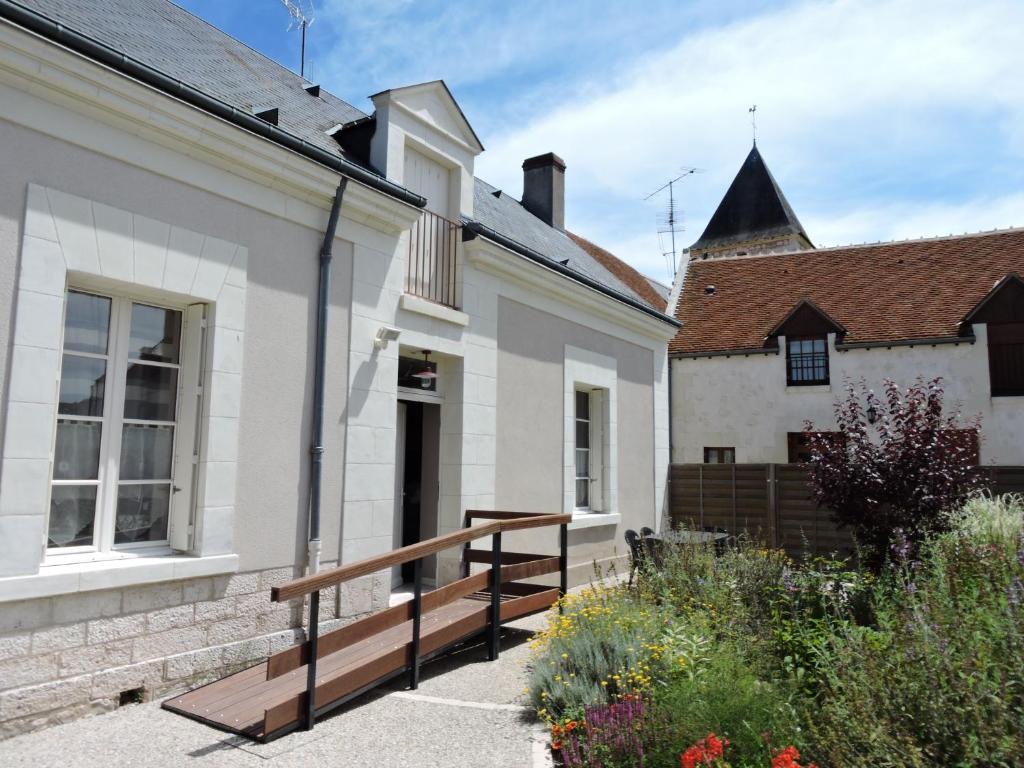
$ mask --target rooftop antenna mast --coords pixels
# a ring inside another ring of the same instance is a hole
[[[300,76],[304,78],[306,29],[314,23],[312,0],[295,0],[281,0],[293,20],[289,25],[288,32],[297,27],[301,30]]]
[[[677,230],[676,225],[679,219],[674,200],[674,185],[687,176],[700,172],[701,169],[689,167],[681,168],[680,175],[669,181],[645,197],[645,201],[650,199],[667,189],[669,198],[667,211],[660,217],[666,227],[659,229],[659,234],[669,233],[671,237],[671,263],[673,280],[677,271],[676,246],[675,237]]]

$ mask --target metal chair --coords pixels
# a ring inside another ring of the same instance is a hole
[[[632,585],[633,579],[640,566],[644,556],[643,543],[640,535],[634,529],[626,529],[624,536],[630,552],[630,571],[629,575],[628,586]]]
[[[645,526],[640,529],[640,533],[641,537],[645,538],[650,537],[655,535],[655,531],[651,528]]]
[[[724,553],[731,540],[735,538],[729,535],[728,538],[717,539],[714,543],[717,556]],[[713,526],[702,526],[702,531],[707,533],[722,534],[729,534],[729,531],[725,528]]]

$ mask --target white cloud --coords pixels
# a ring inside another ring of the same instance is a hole
[[[495,137],[483,137],[489,149],[478,161],[478,174],[512,193],[521,188],[520,163],[531,154],[553,150],[566,158],[569,225],[658,277],[665,273],[654,230],[654,210],[638,202],[687,163],[708,169],[683,183],[682,205],[696,226],[681,237],[685,245],[696,238],[749,147],[748,105],[759,103],[759,146],[814,240],[873,239],[894,232],[917,236],[974,228],[974,222],[1004,226],[1019,221],[1019,197],[1004,196],[995,208],[988,199],[1001,190],[987,190],[976,176],[993,157],[1009,155],[1018,163],[1024,152],[1024,51],[1019,34],[1024,27],[1024,3],[1001,0],[974,2],[840,1],[795,6],[686,36],[673,49],[641,59],[609,85],[587,88],[544,116]],[[943,189],[921,189],[913,175],[934,179],[940,164],[962,165],[976,177],[953,178]],[[982,125],[984,138],[962,132]],[[995,143],[994,147],[971,146],[970,141]]]

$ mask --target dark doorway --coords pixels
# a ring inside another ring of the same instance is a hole
[[[437,520],[439,487],[440,405],[410,401],[400,401],[398,412],[399,421],[396,472],[400,477],[400,505],[396,505],[394,546],[407,546],[437,535]],[[395,585],[413,581],[413,562],[402,564],[393,581]],[[433,582],[435,566],[434,558],[426,558],[422,574],[426,582]]]

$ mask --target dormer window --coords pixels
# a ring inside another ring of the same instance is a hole
[[[824,385],[829,384],[829,364],[827,335],[790,338],[786,338],[787,366],[787,386]]]
[[[833,332],[839,339],[846,329],[809,299],[800,300],[780,323],[766,335],[765,345],[777,348],[780,336],[785,338],[786,356],[787,386],[829,385],[829,350],[828,335]]]
[[[987,333],[991,397],[1024,395],[1024,279],[1018,273],[1009,273],[967,314],[961,324],[961,333],[969,333],[974,324],[987,324]]]

